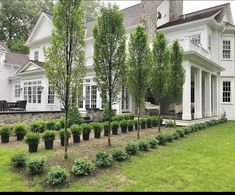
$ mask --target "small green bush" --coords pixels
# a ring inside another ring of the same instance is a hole
[[[0,130],[0,135],[3,136],[9,136],[11,132],[11,128],[10,127],[5,125],[6,126],[1,127]]]
[[[158,144],[159,144],[158,140],[154,139],[150,139],[148,140],[149,142],[150,148],[157,148]]]
[[[27,131],[27,127],[26,124],[22,123],[17,123],[13,125],[13,132],[17,135],[22,135],[22,136],[26,135]]]
[[[29,132],[28,132],[25,137],[25,142],[28,144],[35,144],[35,145],[39,144],[40,140],[40,134],[39,133]]]
[[[102,118],[101,116],[103,122],[110,120],[109,119],[109,107],[110,106],[106,105],[102,114]],[[113,117],[115,116],[115,110],[112,109],[111,114],[111,120],[112,118]]]
[[[125,120],[125,116],[123,115],[117,115],[112,117],[112,121],[120,121]]]
[[[145,129],[146,127],[146,119],[140,119],[141,129]]]
[[[44,131],[44,133],[42,135],[42,139],[45,141],[54,141],[55,139],[56,134],[55,131],[49,130],[48,130]]]
[[[124,120],[120,122],[120,127],[123,128],[127,128],[128,126],[128,121]]]
[[[47,174],[47,182],[52,185],[55,186],[59,186],[64,184],[67,180],[69,176],[69,172],[65,169],[60,166],[55,166],[51,167],[51,168]]]
[[[169,120],[165,121],[165,126],[168,128],[173,128],[174,126],[174,121],[172,120]]]
[[[93,132],[101,133],[103,129],[103,125],[100,123],[92,123],[91,125],[93,130],[95,131]]]
[[[111,155],[109,154],[111,153],[105,152],[98,152],[96,155],[96,165],[99,167],[103,168],[112,166],[113,160]]]
[[[64,128],[65,126],[65,124],[64,119],[58,119],[56,120],[55,121],[55,130],[57,130],[57,131]]]
[[[176,140],[180,139],[180,134],[177,132],[176,131],[173,135],[173,139]]]
[[[90,133],[92,129],[91,125],[87,124],[82,124],[81,127],[82,129],[82,133],[85,134],[90,134]]]
[[[127,153],[127,154],[132,155],[134,155],[138,153],[139,148],[138,143],[131,141],[133,142],[130,142],[126,145],[125,150]]]
[[[26,154],[22,153],[18,153],[16,154],[13,156],[12,156],[11,160],[11,164],[15,167],[19,168],[20,167],[24,167],[26,164],[27,158]]]
[[[152,127],[157,127],[158,123],[158,121],[157,117],[151,117],[152,123]]]
[[[139,150],[142,151],[149,151],[150,145],[148,141],[146,140],[140,140],[136,143],[138,143]]]
[[[184,138],[185,136],[185,134],[184,129],[178,129],[175,131],[179,134],[180,138]]]
[[[64,137],[65,131],[65,129],[61,129],[59,132],[60,137]],[[71,136],[71,132],[69,128],[67,131],[67,138],[70,138]]]
[[[74,135],[80,136],[82,132],[82,130],[81,126],[77,125],[78,124],[73,124],[70,128],[71,133]]]
[[[123,161],[127,160],[128,156],[128,155],[125,150],[120,148],[115,148],[117,149],[113,149],[111,152],[113,159],[117,161]]]
[[[85,122],[84,121],[84,120],[79,111],[77,107],[71,107],[73,108],[69,109],[68,116],[68,125],[70,128],[73,124],[77,124],[79,125]]]
[[[119,122],[115,121],[114,120],[111,124],[112,129],[118,129],[119,127]]]
[[[41,133],[45,131],[46,127],[46,122],[42,120],[39,120],[32,122],[30,126],[32,132],[36,132]]]
[[[152,121],[151,117],[149,117],[146,119],[147,127],[148,128],[152,128]]]
[[[162,134],[158,135],[156,138],[158,141],[160,145],[165,145],[167,141],[166,136]]]
[[[127,122],[128,126],[128,130],[131,131],[133,131],[134,127],[134,121],[132,120],[128,120]]]
[[[40,174],[42,173],[44,168],[44,164],[45,160],[42,158],[32,158],[34,159],[29,159],[26,163],[26,169],[29,174],[33,175]]]
[[[56,121],[52,120],[50,122],[49,120],[46,124],[46,129],[51,130],[56,130]]]
[[[73,174],[77,176],[86,176],[91,175],[93,174],[95,170],[95,165],[91,162],[93,161],[91,161],[86,158],[80,158],[76,159],[74,163],[75,163],[72,169]]]
[[[165,135],[166,142],[173,142],[174,138],[174,136],[170,134],[165,134],[164,137]]]

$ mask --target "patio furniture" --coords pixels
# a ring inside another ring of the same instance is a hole
[[[26,111],[26,109],[27,101],[25,100],[19,100],[21,101],[17,101],[15,105],[15,107],[10,108],[10,111]]]
[[[0,111],[9,111],[9,107],[7,103],[7,101],[3,100],[1,100],[0,103]]]

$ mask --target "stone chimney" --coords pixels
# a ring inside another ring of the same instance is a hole
[[[165,18],[165,23],[178,19],[182,14],[183,16],[183,0],[141,0],[141,20],[145,26],[149,34],[149,38],[152,39],[155,35],[156,30],[157,28],[158,8],[160,8],[162,17],[167,17],[167,21]]]

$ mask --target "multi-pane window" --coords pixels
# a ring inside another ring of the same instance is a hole
[[[41,104],[42,96],[42,85],[41,81],[33,81],[29,82],[24,82],[24,101],[25,99],[28,103],[33,104]]]
[[[34,53],[34,60],[37,61],[39,60],[39,53],[40,52],[36,51]]]
[[[231,57],[231,42],[227,40],[224,40],[223,43],[223,59],[230,59]]]
[[[129,110],[129,95],[127,87],[122,87],[122,111],[124,112],[128,112]]]
[[[83,109],[83,98],[81,96],[78,100],[78,108]]]
[[[49,85],[48,88],[48,104],[54,104],[55,102],[55,97],[54,90],[52,85]]]
[[[231,101],[231,82],[230,81],[227,81],[223,82],[223,102],[226,103],[230,103]]]
[[[97,86],[93,86],[95,85],[91,86],[91,108],[97,108]]]
[[[15,87],[15,98],[20,98],[20,93],[21,89],[20,88],[20,84],[16,84]]]
[[[196,44],[201,44],[201,35],[200,34],[196,34],[191,36],[191,40]]]
[[[97,86],[95,85],[87,85],[89,86],[85,86],[85,108],[97,108]]]

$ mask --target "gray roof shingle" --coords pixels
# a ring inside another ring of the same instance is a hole
[[[20,65],[20,66],[24,65],[28,62],[29,58],[27,55],[16,53],[11,52],[7,52],[6,55],[6,57],[5,62],[9,64]]]

